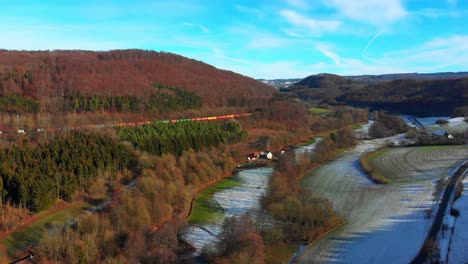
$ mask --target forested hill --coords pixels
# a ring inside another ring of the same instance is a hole
[[[384,82],[401,79],[424,80],[432,80],[453,79],[468,78],[468,72],[443,72],[439,73],[399,73],[393,74],[371,75],[347,76],[347,78],[360,82],[371,84],[381,83]]]
[[[303,99],[307,100],[312,99],[312,100],[333,101],[337,97],[353,90],[360,89],[366,85],[338,75],[330,74],[323,74],[311,75],[289,87],[289,90],[293,92]]]
[[[368,86],[359,90],[350,92],[338,98],[339,101],[343,101],[352,105],[369,107],[377,109],[385,109],[394,112],[411,114],[420,116],[443,115],[452,115],[457,109],[460,110],[467,106],[468,98],[468,78],[464,78],[453,80],[429,80],[425,81],[419,80],[396,80],[389,82]],[[455,115],[464,115],[460,111]]]
[[[176,88],[180,88],[201,97],[205,106],[215,106],[236,105],[250,103],[270,97],[275,91],[272,87],[247,77],[228,71],[221,70],[201,62],[170,53],[139,50],[117,50],[104,52],[86,51],[14,51],[0,50],[0,96],[19,95],[25,98],[34,100],[39,103],[41,111],[59,111],[60,103],[67,94],[78,94],[85,96],[95,95],[101,97],[132,96],[138,99],[147,98],[154,92],[155,84]]]

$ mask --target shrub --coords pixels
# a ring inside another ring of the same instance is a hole
[[[440,119],[436,121],[436,124],[441,125],[445,125],[449,123],[449,121],[448,120]]]

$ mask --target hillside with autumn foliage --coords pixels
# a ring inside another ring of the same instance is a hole
[[[120,101],[124,106],[139,100],[146,101],[159,92],[161,87],[171,87],[169,94],[174,94],[174,90],[179,88],[189,93],[188,97],[199,96],[206,107],[236,106],[253,106],[261,102],[265,102],[271,97],[275,90],[269,86],[250,78],[228,71],[221,70],[201,62],[170,53],[139,50],[118,50],[102,52],[89,51],[15,51],[0,50],[0,96],[20,96],[26,100],[18,103],[27,110],[32,109],[44,112],[57,112],[76,109],[64,106],[68,100],[84,110],[90,107],[91,96],[95,96],[100,104],[104,105],[101,110],[107,110],[108,102]],[[80,107],[78,100],[84,102]],[[30,101],[37,102],[38,107]],[[6,110],[13,108],[6,106]]]

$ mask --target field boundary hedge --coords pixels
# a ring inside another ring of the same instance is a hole
[[[359,160],[359,164],[361,168],[372,181],[377,184],[387,184],[391,182],[388,178],[385,177],[376,171],[374,169],[370,163],[370,159],[374,157],[376,155],[388,149],[387,147],[383,147],[373,151],[363,153],[360,157]]]

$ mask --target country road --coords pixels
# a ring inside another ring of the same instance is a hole
[[[432,239],[432,240],[436,241],[440,229],[449,204],[449,203],[453,201],[454,195],[454,191],[458,182],[461,177],[467,173],[468,169],[468,161],[464,161],[460,167],[456,171],[451,178],[445,190],[441,201],[435,218],[428,234],[426,240]],[[427,256],[425,251],[424,253],[424,248],[422,247],[418,254],[411,262],[411,264],[415,264],[424,263]]]

